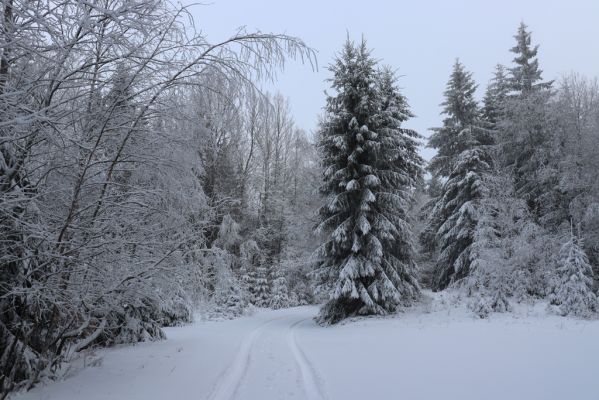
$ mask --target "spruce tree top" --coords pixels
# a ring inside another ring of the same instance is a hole
[[[506,69],[502,64],[497,64],[494,75],[487,87],[484,98],[484,104],[482,112],[484,120],[493,127],[499,120],[504,110],[504,105],[510,90],[509,80],[506,73]]]
[[[329,71],[333,72],[333,78],[329,79],[332,88],[337,92],[338,96],[328,96],[326,110],[331,115],[338,113],[342,113],[340,120],[343,120],[346,115],[347,110],[352,110],[360,125],[366,123],[368,119],[372,114],[372,110],[375,97],[375,61],[371,58],[370,53],[366,46],[366,42],[362,41],[359,46],[354,46],[352,42],[347,40],[342,51],[333,64],[329,66]]]
[[[458,126],[465,126],[474,122],[478,115],[478,107],[474,96],[477,86],[473,80],[471,72],[466,71],[462,63],[456,58],[451,75],[444,93],[445,97],[445,101],[441,104],[444,108],[442,113],[448,116],[447,121]]]
[[[428,147],[437,148],[437,155],[430,161],[429,170],[435,175],[447,177],[451,172],[455,162],[460,153],[478,143],[477,141],[480,137],[480,116],[477,103],[474,96],[477,87],[470,72],[466,71],[460,61],[456,60],[444,94],[446,100],[442,103],[443,109],[442,113],[446,115],[441,128],[432,128],[433,133],[429,139]]]
[[[511,85],[513,90],[522,93],[526,93],[538,88],[546,88],[550,86],[552,82],[540,83],[542,76],[542,71],[539,67],[537,56],[539,45],[531,46],[531,32],[527,31],[527,26],[522,22],[519,27],[517,33],[514,37],[516,40],[516,45],[510,50],[517,56],[513,59],[515,66],[510,69],[511,75]]]

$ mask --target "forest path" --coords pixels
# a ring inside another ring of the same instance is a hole
[[[275,399],[304,399],[323,400],[327,398],[324,392],[322,383],[316,371],[305,354],[296,337],[298,327],[312,324],[313,308],[299,308],[292,311],[291,315],[280,316],[267,320],[245,335],[233,360],[220,375],[212,390],[206,399],[211,400]]]
[[[313,320],[319,308],[310,306],[278,310],[257,310],[251,315],[227,321],[198,321],[185,326],[166,329],[167,340],[101,350],[85,357],[87,368],[75,368],[62,380],[39,386],[28,392],[14,396],[14,400],[335,400],[393,399],[430,400],[436,399],[485,400],[523,399],[532,400],[596,400],[599,389],[597,361],[599,357],[599,320],[585,321],[548,315],[544,304],[536,306],[516,305],[513,313],[493,315],[484,321],[475,317],[461,304],[456,304],[442,294],[430,293],[432,301],[393,316],[352,319],[332,327],[318,327]]]

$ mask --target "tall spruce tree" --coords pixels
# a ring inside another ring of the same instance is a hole
[[[322,308],[318,318],[321,323],[334,323],[349,316],[369,314],[386,314],[394,311],[402,304],[409,304],[417,297],[419,290],[409,244],[410,228],[405,215],[406,192],[418,174],[417,159],[410,149],[416,136],[401,129],[401,123],[410,116],[404,99],[398,92],[389,73],[376,73],[376,64],[363,40],[358,46],[348,40],[341,53],[329,68],[333,75],[331,83],[336,94],[327,98],[326,113],[319,130],[319,146],[323,160],[324,184],[321,191],[329,199],[320,210],[319,230],[327,234],[327,238],[319,250],[320,260],[316,273],[321,287],[330,291],[330,299]]]
[[[437,149],[439,153],[431,160],[430,168],[432,172],[443,176],[448,175],[448,179],[443,186],[442,193],[430,214],[425,232],[421,239],[425,248],[438,247],[439,253],[433,275],[433,289],[440,290],[448,286],[451,282],[467,276],[472,261],[470,252],[474,239],[474,229],[478,221],[479,203],[484,193],[483,174],[490,169],[491,161],[486,147],[490,142],[489,130],[484,127],[474,95],[476,85],[470,73],[466,71],[460,62],[456,61],[446,89],[443,113],[446,115],[443,126],[433,130],[433,134],[429,140],[429,146]]]
[[[515,36],[516,44],[511,50],[515,54],[514,65],[510,70],[510,85],[512,91],[506,103],[505,116],[501,128],[503,136],[502,152],[504,165],[512,169],[514,173],[514,183],[517,195],[526,200],[529,207],[536,219],[540,220],[545,212],[544,207],[551,196],[551,187],[555,186],[555,177],[551,170],[551,135],[553,119],[549,105],[552,82],[542,82],[542,75],[537,58],[538,46],[531,46],[531,34],[524,23],[521,23]]]

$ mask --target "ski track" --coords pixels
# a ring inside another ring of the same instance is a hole
[[[306,398],[309,400],[325,400],[328,398],[323,388],[322,381],[311,363],[297,342],[296,337],[296,331],[298,326],[304,322],[309,320],[312,318],[304,318],[290,325],[287,335],[287,341],[291,349],[300,373]]]
[[[243,397],[240,389],[246,379],[251,363],[253,353],[260,338],[273,322],[278,321],[287,317],[278,317],[266,321],[254,329],[243,339],[233,360],[219,376],[206,400],[232,400]],[[296,331],[298,326],[311,318],[303,318],[299,320],[295,319],[290,320],[285,337],[286,342],[293,356],[306,400],[328,400],[323,388],[322,381],[296,340]]]
[[[244,338],[234,359],[219,376],[217,381],[210,393],[205,400],[233,400],[235,397],[247,373],[251,359],[251,355],[257,339],[272,322],[282,319],[283,317],[278,317],[269,320],[256,327],[249,335]]]

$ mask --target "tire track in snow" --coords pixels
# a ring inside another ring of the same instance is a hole
[[[252,352],[257,339],[263,332],[269,324],[285,317],[279,317],[268,320],[257,327],[247,336],[242,341],[234,359],[219,376],[209,395],[206,398],[206,400],[233,400],[247,373],[250,362]]]
[[[322,380],[321,379],[301,348],[298,344],[296,338],[296,332],[298,325],[312,318],[304,318],[292,324],[289,328],[287,335],[287,340],[299,368],[305,394],[307,400],[325,400],[328,398],[323,388]]]

